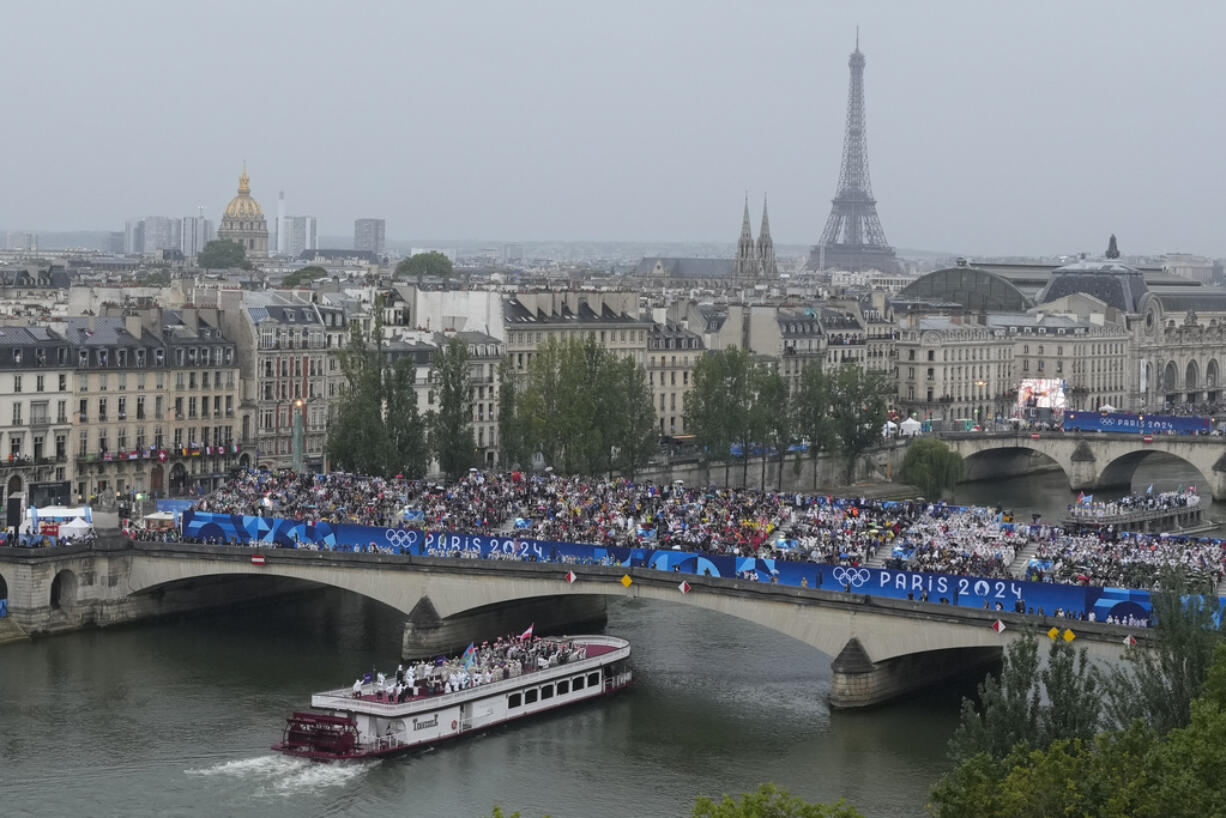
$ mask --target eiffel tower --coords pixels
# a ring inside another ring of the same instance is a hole
[[[876,202],[872,195],[868,163],[863,78],[865,59],[859,48],[859,34],[857,28],[856,47],[849,60],[850,78],[846,125],[840,174],[831,212],[818,244],[811,248],[808,266],[812,270],[833,269],[859,271],[876,270],[886,273],[899,273],[904,270],[887,241],[876,210]]]

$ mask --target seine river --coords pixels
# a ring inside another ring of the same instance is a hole
[[[496,803],[532,818],[547,813],[557,818],[688,815],[695,795],[743,791],[769,780],[812,800],[848,799],[869,816],[923,816],[928,787],[946,769],[945,750],[956,723],[960,697],[972,688],[964,682],[866,712],[831,712],[824,702],[830,683],[829,657],[758,626],[680,605],[619,600],[610,605],[608,631],[632,640],[637,684],[626,693],[427,751],[368,764],[314,765],[270,752],[287,712],[307,705],[311,691],[344,685],[372,666],[396,666],[402,617],[378,604],[335,590],[212,616],[78,633],[0,648],[0,800],[5,816],[356,815],[485,816]],[[957,500],[1009,505],[1019,513],[1057,514],[1071,499],[1059,473],[960,487]],[[1141,490],[1152,480],[1157,490],[1197,478],[1161,464],[1138,475]]]

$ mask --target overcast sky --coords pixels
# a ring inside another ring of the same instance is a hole
[[[216,219],[233,193],[245,157],[256,199],[274,216],[278,189],[285,189],[289,213],[316,215],[323,234],[349,234],[355,217],[385,217],[389,238],[735,241],[747,188],[757,229],[761,196],[768,192],[775,242],[812,244],[822,231],[837,177],[855,25],[862,29],[872,181],[886,235],[895,246],[977,254],[1037,254],[1101,249],[1114,230],[1125,253],[1178,250],[1226,256],[1226,110],[1225,3],[992,2],[594,2],[349,2],[222,0],[199,3],[93,1],[7,4],[0,87],[5,122],[0,131],[0,228],[120,229],[126,217],[192,214],[200,204]]]

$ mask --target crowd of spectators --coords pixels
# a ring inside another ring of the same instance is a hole
[[[1017,572],[1039,581],[1154,588],[1163,567],[1179,566],[1207,582],[1220,582],[1226,573],[1226,551],[1220,541],[1175,539],[1156,535],[1121,535],[1109,529],[1093,534],[1074,533],[1050,525],[1014,525],[998,511],[917,501],[890,502],[737,489],[704,488],[546,475],[471,473],[448,485],[422,480],[372,478],[340,473],[305,475],[249,471],[237,477],[193,506],[201,511],[390,527],[417,527],[432,531],[485,532],[542,540],[658,548],[856,566],[874,563],[890,568],[1009,579]],[[1200,501],[1192,491],[1134,495],[1101,506],[1122,509],[1174,508]],[[1013,569],[1018,554],[1032,545],[1033,557],[1023,569]],[[165,532],[137,536],[161,540]]]

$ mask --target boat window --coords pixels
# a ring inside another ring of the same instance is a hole
[[[515,693],[508,696],[508,708],[515,708],[520,707],[522,703],[521,694],[519,693]]]
[[[537,701],[538,693],[538,689],[530,689],[524,692],[525,699],[525,703],[528,704],[534,703]]]
[[[569,689],[569,680],[562,680],[557,683],[557,691],[558,695],[564,695],[570,692]]]
[[[548,685],[541,686],[541,699],[543,700],[552,698],[554,694],[554,689],[552,684]]]
[[[585,680],[583,676],[578,676],[573,679],[573,688],[577,691],[583,689]]]
[[[589,674],[588,675],[588,686],[599,686],[599,672],[594,672]]]

